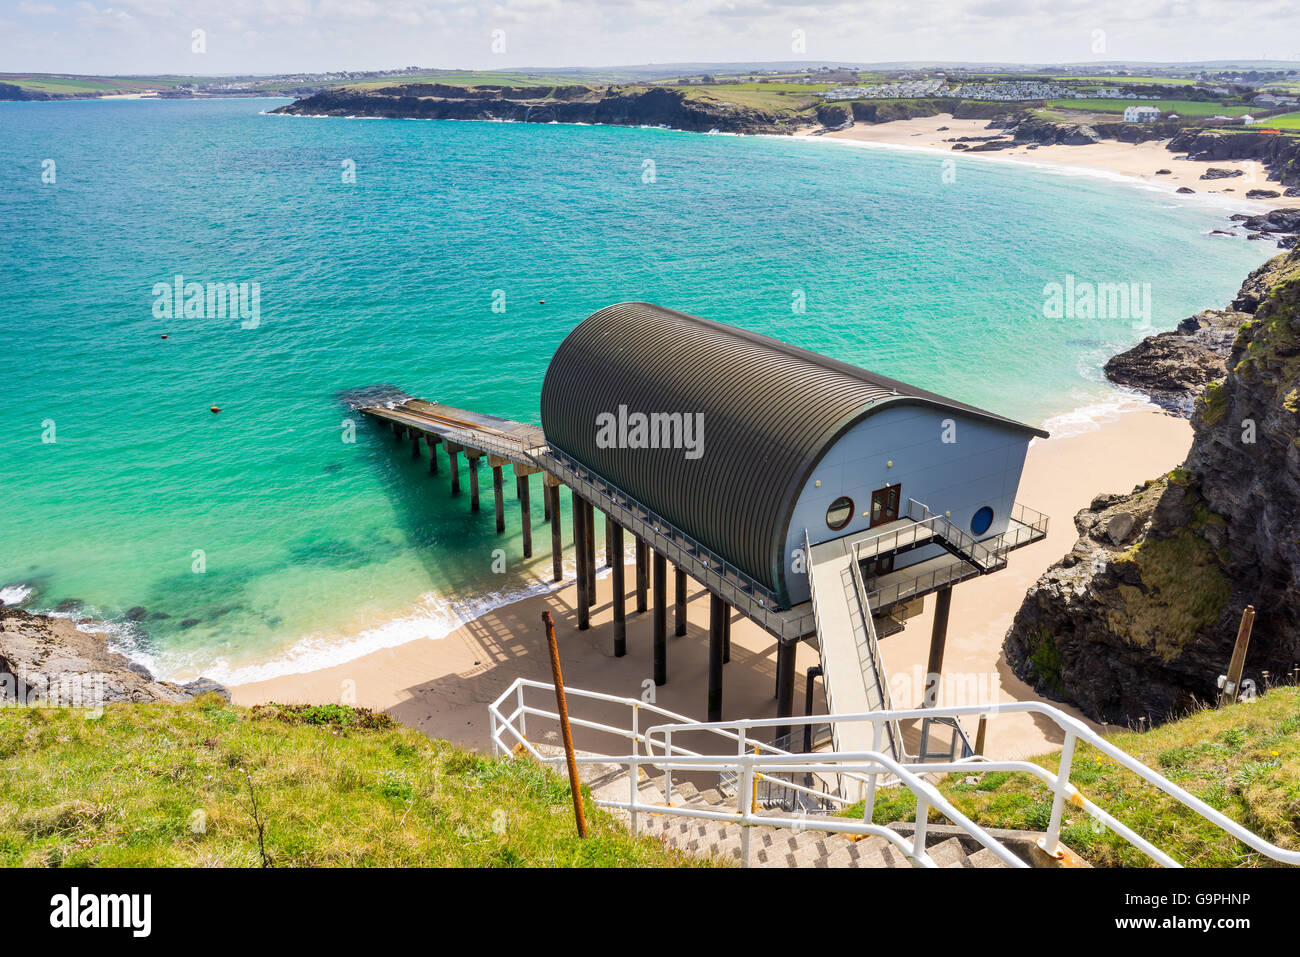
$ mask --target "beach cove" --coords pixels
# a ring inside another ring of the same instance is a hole
[[[0,409],[7,422],[23,421],[17,394],[57,425],[57,444],[20,449],[12,465],[16,507],[4,520],[15,560],[0,578],[42,610],[78,600],[77,613],[109,619],[123,648],[163,676],[215,675],[245,695],[269,682],[303,682],[403,649],[432,658],[397,670],[443,679],[492,659],[451,651],[465,628],[500,630],[492,615],[563,598],[537,561],[496,576],[487,557],[498,546],[518,555],[517,524],[504,539],[366,426],[349,445],[339,393],[380,382],[483,411],[534,420],[541,375],[554,344],[585,314],[618,299],[647,299],[758,330],[1091,442],[1106,441],[1072,463],[1081,485],[1059,506],[1019,496],[1053,517],[1053,539],[1013,558],[1012,571],[1056,560],[1073,540],[1068,518],[1100,490],[1121,491],[1178,463],[1186,446],[1123,436],[1139,420],[1172,430],[1186,424],[1149,412],[1107,420],[1122,400],[1097,371],[1108,356],[1202,308],[1221,304],[1269,250],[1208,235],[1223,215],[1202,205],[1140,197],[1123,183],[1073,181],[1039,170],[964,170],[959,185],[944,182],[934,161],[898,155],[862,156],[767,138],[712,137],[653,130],[460,123],[305,123],[263,115],[258,103],[134,103],[20,104],[15,109],[160,110],[196,136],[239,133],[249,145],[226,156],[223,165],[186,171],[182,152],[163,152],[141,182],[179,177],[179,207],[212,219],[211,244],[182,245],[178,223],[128,256],[88,232],[94,200],[133,187],[79,162],[73,137],[56,194],[8,198],[18,216],[51,216],[48,257],[89,269],[88,287],[63,280],[65,318],[49,328],[61,352],[43,381],[24,371],[24,343],[6,333],[19,387]],[[261,283],[262,323],[253,331],[215,316],[160,328],[148,292],[180,273],[201,281]],[[1153,289],[1150,331],[1116,315],[1066,325],[1043,316],[1042,287],[1077,274],[1082,281],[1148,281]],[[131,374],[105,385],[101,408],[77,408],[59,393],[91,356]],[[976,626],[981,644],[967,668],[990,672],[986,648],[997,629],[955,606],[954,639]],[[728,710],[762,701],[762,688],[728,674]],[[62,115],[26,113],[18,133],[58,133]],[[60,283],[22,257],[4,267],[15,281]],[[401,679],[356,684],[363,703],[399,694]],[[926,632],[921,618],[884,649],[890,673],[908,674],[907,656],[891,662],[891,646]],[[618,228],[585,236],[576,225],[631,209]],[[81,502],[91,462],[103,471],[94,511]],[[49,303],[22,301],[24,322],[48,321]],[[353,158],[360,174],[354,191],[339,179],[339,162]],[[1140,459],[1112,475],[1100,467],[1099,449],[1118,460]],[[288,197],[299,211],[292,220],[266,216]],[[92,322],[103,332],[94,352],[79,344]],[[128,130],[145,115],[103,114]],[[87,301],[84,289],[111,289],[107,304]],[[300,251],[320,241],[333,246],[307,262]],[[523,148],[546,152],[534,167],[518,158]],[[132,425],[131,410],[149,407],[157,417]],[[692,212],[692,189],[717,198]],[[266,255],[252,275],[240,253]],[[491,308],[498,290],[505,292],[505,319]],[[449,701],[467,693],[447,681]],[[1069,233],[1052,223],[1065,209]]]

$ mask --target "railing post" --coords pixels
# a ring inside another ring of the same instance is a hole
[[[665,803],[671,807],[672,801],[673,789],[672,768],[670,763],[665,769]],[[671,762],[672,752],[672,734],[671,729],[665,731],[665,755]]]
[[[498,733],[497,719],[495,709],[489,709],[490,725],[490,731],[492,746],[492,755],[494,759],[500,756],[500,750],[497,738]]]
[[[638,788],[639,766],[638,757],[639,753],[639,706],[636,702],[632,704],[632,759],[629,763],[629,784],[630,790],[629,801],[631,805],[630,812],[630,828],[633,836],[637,836],[638,818],[637,806],[639,793]]]
[[[753,763],[746,751],[746,731],[742,726],[739,730],[739,757],[741,772],[737,790],[737,809],[741,816],[741,866],[748,868],[750,860],[750,827],[752,792],[754,785],[754,772]]]
[[[913,856],[919,858],[926,854],[926,842],[928,822],[929,799],[922,794],[918,794],[916,815],[914,825]]]
[[[1063,744],[1060,763],[1056,779],[1054,798],[1048,829],[1045,837],[1039,840],[1039,846],[1055,859],[1061,857],[1063,853],[1059,844],[1059,840],[1064,804],[1069,785],[1072,761],[1076,740],[1074,732],[1068,731]]]
[[[519,726],[520,736],[526,740],[527,734],[526,713],[524,709],[524,687],[521,683],[517,689],[517,705],[516,709],[519,715]]]
[[[868,785],[864,803],[863,820],[869,823],[873,823],[874,817],[874,806],[876,794],[878,773],[873,771],[868,774]],[[872,748],[873,752],[879,753],[882,735],[882,726],[879,720],[873,722],[873,743]],[[879,767],[874,763],[872,767]]]

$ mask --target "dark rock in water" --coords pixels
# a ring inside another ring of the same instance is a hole
[[[214,693],[224,698],[227,702],[231,701],[231,693],[226,687],[211,679],[204,677],[200,678],[182,685],[181,690],[193,697],[209,693]]]
[[[125,616],[128,621],[138,622],[145,620],[147,616],[147,610],[142,606],[134,606],[127,611]]]
[[[1264,234],[1260,233],[1249,233],[1246,238],[1253,241],[1261,240],[1266,238]]]
[[[1230,169],[1226,168],[1210,167],[1200,177],[1201,180],[1214,180],[1239,177],[1244,175],[1242,170],[1238,169]]]
[[[1227,231],[1218,229],[1215,229],[1210,232],[1210,235],[1215,235],[1232,236],[1233,234]]]
[[[1264,214],[1250,216],[1242,221],[1247,228],[1258,232],[1289,233],[1300,232],[1300,208],[1282,208],[1272,210]]]
[[[153,681],[153,676],[147,667],[137,662],[131,661],[125,666],[131,671],[143,677],[147,680]]]
[[[1167,168],[1163,168],[1156,171],[1154,175],[1172,175],[1172,170]]]
[[[1290,186],[1285,189],[1283,193],[1284,197],[1300,197],[1300,185],[1295,186]]]
[[[1118,384],[1141,391],[1166,410],[1190,418],[1195,400],[1207,384],[1226,375],[1226,359],[1238,330],[1250,317],[1247,312],[1207,310],[1183,321],[1175,330],[1149,336],[1136,346],[1111,358],[1104,366],[1105,375]]]
[[[1277,198],[1281,195],[1278,191],[1265,189],[1252,189],[1247,192],[1246,197],[1249,199],[1266,199]]]
[[[80,599],[70,598],[61,601],[56,605],[55,612],[63,614],[74,614],[83,608],[84,602]]]
[[[1179,188],[1175,191],[1180,194],[1191,194],[1195,193],[1195,190],[1189,187],[1184,186]]]
[[[341,471],[343,467],[343,463],[330,463],[324,466],[323,472],[332,474]]]
[[[163,612],[153,612],[148,615],[148,620],[154,621],[155,620],[166,620],[171,618],[170,614]]]
[[[192,618],[184,619],[180,622],[180,627],[184,629],[188,629],[200,623],[202,619]]]
[[[1127,496],[1102,496],[1075,518],[1079,538],[1074,547],[1030,589],[1006,636],[1004,648],[1011,670],[1044,693],[1074,703],[1092,718],[1118,723],[1165,719],[1217,696],[1217,681],[1232,653],[1242,609],[1249,603],[1258,609],[1244,678],[1262,687],[1262,673],[1288,674],[1300,658],[1300,511],[1300,249],[1275,258],[1250,274],[1232,307],[1254,315],[1238,329],[1225,363],[1227,375],[1205,387],[1192,412],[1194,442],[1183,466],[1140,486]],[[1226,325],[1199,322],[1191,338],[1228,334]]]

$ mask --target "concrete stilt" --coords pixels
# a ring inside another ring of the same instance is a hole
[[[451,492],[453,496],[460,495],[460,480],[458,456],[461,448],[457,443],[445,442],[444,446],[447,452],[449,461],[449,468],[451,476]]]
[[[584,503],[576,491],[571,491],[572,497],[571,505],[576,564],[578,623],[579,630],[587,630],[590,625],[590,606],[588,598],[587,555],[585,544],[587,533],[587,511]]]
[[[605,563],[606,567],[612,567],[615,561],[615,554],[612,543],[614,522],[609,514],[604,513],[605,535]]]
[[[682,636],[686,635],[687,615],[686,599],[687,587],[687,575],[681,568],[675,568],[675,636]]]
[[[516,474],[517,495],[520,506],[523,547],[523,554],[525,558],[531,558],[533,553],[530,505],[530,494],[529,473]]]
[[[552,522],[552,509],[550,495],[545,492],[546,487],[544,484],[543,504],[544,502],[544,521],[548,523]]]
[[[585,517],[585,543],[587,562],[586,566],[587,584],[587,606],[594,606],[596,602],[596,570],[595,531],[595,511],[592,503],[584,501]]]
[[[413,429],[408,432],[411,440],[412,454],[413,459],[421,457],[421,434]]]
[[[478,475],[481,453],[476,450],[466,449],[466,458],[470,481],[471,511],[476,512],[480,511],[479,490],[479,479]]]
[[[933,707],[937,705],[946,643],[946,637],[952,594],[951,585],[937,591],[932,627],[932,633],[928,659],[927,674],[922,707]]]
[[[625,583],[625,565],[620,559],[614,563],[612,569],[613,614],[614,630],[614,657],[623,657],[626,653],[626,606]],[[615,553],[621,556],[623,545],[623,529],[615,523],[610,522],[611,540]]]
[[[667,579],[666,560],[664,556],[656,552],[653,559],[654,575],[653,648],[653,659],[654,681],[657,686],[666,684],[666,653]]]
[[[777,717],[790,717],[793,713],[795,666],[795,659],[798,642],[779,641],[777,656]],[[774,737],[779,738],[788,734],[790,730],[789,726],[779,726],[774,729]]]
[[[636,565],[636,612],[645,613],[647,602],[646,602],[648,582],[648,547],[644,541],[637,536],[635,545]]]
[[[549,509],[551,517],[551,532],[553,575],[553,579],[556,583],[563,579],[562,532],[560,517],[560,493],[559,482],[547,473],[544,478],[544,497]]]
[[[499,464],[491,464],[494,499],[496,531],[499,535],[505,532],[505,525],[503,487],[503,467]]]
[[[723,625],[723,656],[722,660],[724,664],[729,663],[731,659],[731,647],[730,636],[732,609],[728,606],[724,607],[725,611]]]
[[[434,435],[430,434],[426,437],[428,446],[430,459],[429,466],[430,475],[438,473],[438,449],[441,439]]]
[[[707,721],[722,721],[723,656],[723,644],[724,622],[729,610],[722,599],[710,592],[710,611],[707,710]]]

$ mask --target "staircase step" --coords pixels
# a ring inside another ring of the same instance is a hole
[[[976,868],[1006,868],[1009,866],[1001,860],[993,851],[987,848],[983,848],[968,857],[969,866]]]
[[[950,838],[937,844],[927,847],[927,853],[939,867],[968,867],[967,855],[960,841],[956,838]]]

